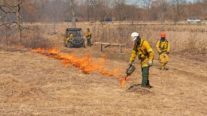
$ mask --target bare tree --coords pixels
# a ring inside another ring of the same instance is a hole
[[[1,24],[4,25],[11,25],[11,23],[15,23],[16,25],[18,37],[19,43],[21,43],[22,31],[21,25],[22,25],[21,21],[21,17],[20,13],[21,7],[23,1],[21,0],[10,0],[12,1],[6,0],[2,0],[1,2],[0,9],[6,16],[7,17],[10,15],[11,14],[15,14],[16,16],[16,21],[14,22],[8,22]],[[7,19],[9,18],[6,18],[6,20]]]
[[[70,5],[72,17],[72,27],[75,28],[76,26],[76,18],[74,4],[74,0],[70,0]]]
[[[157,0],[152,3],[152,7],[154,7],[151,9],[155,11],[153,12],[154,13],[154,14],[152,15],[157,15],[158,18],[157,19],[158,21],[159,19],[162,24],[165,20],[166,18],[166,12],[168,12],[168,9],[167,9],[169,6],[166,0]],[[154,12],[156,12],[158,13],[155,13]]]
[[[149,21],[150,17],[150,9],[152,4],[152,0],[142,0],[146,9],[147,9],[147,18]]]
[[[90,21],[90,18],[93,17],[94,12],[94,8],[96,4],[96,0],[88,0],[86,1],[87,9],[87,20]]]
[[[180,18],[181,18],[182,10],[183,10],[181,4],[182,6],[182,3],[186,1],[183,0],[171,0],[171,2],[173,5],[173,12],[174,10],[173,19],[175,25]]]
[[[113,15],[115,15],[116,19],[120,21],[123,20],[127,19],[126,18],[124,11],[126,11],[125,8],[125,0],[116,0],[114,3],[114,11]]]
[[[16,21],[17,25],[18,37],[21,44],[22,40],[22,25],[21,27],[22,24],[20,12],[22,3],[23,1],[22,0],[18,0],[16,6]]]

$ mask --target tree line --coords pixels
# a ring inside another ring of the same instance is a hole
[[[111,19],[117,21],[162,21],[160,22],[169,21],[177,21],[184,20],[190,17],[194,17],[199,18],[203,20],[207,20],[207,0],[193,0],[196,2],[191,2],[188,0],[133,0],[133,2],[129,0],[0,0],[0,10],[1,20],[5,20],[7,14],[7,20],[14,20],[15,18],[14,14],[8,12],[15,12],[18,8],[16,7],[17,3],[21,3],[19,6],[19,11],[22,20],[26,22],[43,22],[43,21],[47,22],[68,21],[72,21],[72,7],[74,8],[76,20],[81,21],[103,21],[107,19]],[[74,1],[73,5],[71,5],[71,1]]]

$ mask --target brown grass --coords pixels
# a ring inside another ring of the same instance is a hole
[[[22,40],[18,39],[16,29],[14,28],[0,28],[2,31],[1,36],[0,34],[1,40],[0,38],[1,43],[0,44],[1,48],[5,48],[9,49],[13,47],[17,47],[17,48],[21,46],[22,49],[22,47],[29,48],[49,48],[53,46],[51,40],[50,42],[49,38],[44,37],[45,31],[44,33],[44,29],[43,29],[38,26],[34,26],[36,25],[32,26],[28,26],[23,28],[22,33],[21,39]]]
[[[165,31],[167,33],[167,37],[170,42],[171,42],[172,46],[172,51],[174,52],[178,52],[186,50],[189,50],[201,53],[204,50],[206,53],[207,46],[207,42],[205,38],[207,37],[207,28],[205,28],[205,26],[187,26],[180,25],[176,26],[170,25],[121,25],[105,24],[107,25],[97,26],[92,26],[92,28],[94,32],[94,37],[95,41],[114,42],[122,43],[126,43],[129,48],[131,46],[130,33],[136,31],[140,33],[142,37],[148,40],[154,48],[156,43],[159,39],[159,34],[161,31]]]
[[[170,66],[170,70],[166,72],[160,72],[155,65],[151,70],[150,77],[153,88],[150,90],[142,90],[124,91],[128,88],[120,89],[117,79],[105,77],[95,73],[87,75],[83,74],[79,70],[72,67],[64,68],[61,62],[41,55],[30,52],[12,52],[0,51],[0,59],[2,62],[0,65],[0,107],[1,115],[49,115],[55,115],[59,116],[66,115],[147,115],[152,116],[157,115],[161,116],[188,115],[205,116],[207,112],[206,105],[206,92],[207,87],[206,62],[201,64],[202,62],[173,56],[169,65]],[[141,81],[140,76],[139,65],[136,71],[130,78],[130,81],[128,82],[127,87]],[[124,71],[125,67],[127,66],[126,62],[109,60],[107,60],[109,67],[118,67]],[[75,52],[88,52],[92,49],[80,49]]]
[[[140,65],[137,65],[135,73],[131,76],[126,88],[120,88],[119,83],[116,79],[101,75],[97,73],[88,74],[88,75],[81,73],[81,71],[71,66],[65,68],[61,61],[28,51],[15,51],[15,52],[0,50],[0,108],[0,115],[13,115],[17,116],[38,115],[43,115],[47,116],[54,115],[60,116],[67,115],[125,115],[135,116],[143,115],[152,116],[156,115],[161,116],[181,116],[186,115],[205,116],[207,112],[206,104],[207,88],[206,84],[207,80],[207,64],[206,60],[207,56],[203,54],[192,55],[190,49],[203,51],[202,49],[206,47],[205,33],[201,32],[193,32],[191,36],[189,31],[179,32],[183,29],[190,29],[205,28],[202,26],[189,26],[188,28],[185,26],[168,26],[156,25],[152,26],[146,25],[137,25],[135,29],[140,31],[144,38],[145,36],[152,44],[157,41],[151,37],[159,37],[158,28],[162,27],[169,31],[167,31],[169,39],[173,45],[172,49],[174,53],[175,51],[188,51],[188,56],[176,54],[170,55],[170,61],[168,65],[170,69],[169,71],[160,71],[158,68],[159,64],[157,60],[155,60],[155,66],[152,67],[150,73],[150,80],[153,88],[149,90],[145,90],[134,88],[131,92],[126,89],[132,85],[141,83]],[[81,56],[85,53],[91,53],[94,58],[95,59],[103,54],[99,52],[98,47],[74,49],[64,48],[62,44],[65,30],[67,24],[62,23],[57,26],[58,34],[52,34],[50,28],[51,24],[37,24],[27,25],[32,27],[35,25],[44,30],[43,33],[37,34],[41,37],[48,39],[58,48],[66,53],[76,54],[77,56]],[[84,29],[89,26],[91,27],[94,34],[94,41],[124,42],[127,41],[128,47],[130,47],[131,43],[128,37],[129,37],[130,32],[134,30],[134,27],[128,27],[129,31],[125,29],[125,25],[121,26],[115,25],[108,25],[114,30],[113,34],[106,34],[108,33],[112,33],[112,31],[103,30],[109,27],[102,27],[98,24],[83,24],[77,24]],[[127,66],[127,63],[130,52],[127,50],[124,54],[119,54],[113,49],[113,54],[110,48],[104,52],[107,56],[106,64],[108,69],[119,68],[123,74]],[[107,38],[103,39],[99,38],[99,34]],[[195,43],[193,38],[198,39]],[[198,47],[201,42],[202,47]],[[117,31],[117,27],[119,27],[119,31]],[[178,30],[172,31],[174,28]],[[119,36],[123,33],[123,37]]]
[[[35,27],[31,27],[23,31],[23,35],[21,44],[25,47],[28,48],[49,48],[53,46],[50,40],[48,39],[50,38],[45,38],[44,36],[45,30],[37,26],[33,26]]]
[[[92,29],[91,30],[93,34],[93,41],[98,41],[116,43],[121,43],[126,44],[128,48],[131,48],[132,43],[130,39],[130,36],[131,32],[135,31],[139,32],[142,36],[144,38],[148,40],[149,40],[154,49],[156,43],[159,39],[159,33],[164,30],[167,34],[167,39],[171,42],[172,46],[172,52],[186,52],[203,53],[207,53],[207,43],[206,39],[207,35],[207,30],[206,25],[171,25],[165,24],[167,25],[151,24],[136,24],[132,25],[127,23],[126,24],[112,23],[100,24],[102,23],[92,23],[82,22],[84,23],[79,23],[78,22],[77,27],[81,27],[83,29],[83,33],[88,27]],[[65,29],[69,27],[69,23],[58,23],[57,26],[58,33],[53,36],[56,36],[54,39],[56,46],[62,46],[62,38],[64,38]],[[52,24],[39,24],[37,23],[32,25],[37,25],[43,28],[43,27],[47,29],[46,30],[47,35],[53,32]],[[55,40],[55,38],[58,39],[58,41]]]

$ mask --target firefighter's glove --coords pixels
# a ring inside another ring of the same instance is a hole
[[[153,64],[152,60],[149,60],[148,63],[149,66],[152,66]]]
[[[133,64],[133,62],[129,62],[128,67],[131,67]]]
[[[159,52],[159,56],[160,55],[164,52]]]

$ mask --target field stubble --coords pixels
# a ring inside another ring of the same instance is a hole
[[[158,68],[158,60],[155,61],[155,66],[151,68],[150,78],[153,88],[148,91],[126,91],[127,88],[135,84],[140,83],[141,79],[140,74],[139,65],[137,66],[137,70],[131,77],[125,88],[120,88],[117,79],[104,76],[98,73],[84,74],[78,69],[71,66],[65,68],[61,61],[25,50],[23,51],[15,51],[11,50],[7,51],[3,50],[0,51],[0,108],[1,115],[75,115],[147,115],[158,115],[162,116],[188,115],[205,116],[207,112],[206,106],[207,102],[207,88],[206,84],[207,80],[207,62],[199,56],[205,57],[206,52],[198,54],[197,50],[202,51],[206,49],[205,33],[197,32],[192,34],[188,31],[180,32],[172,31],[170,26],[168,31],[167,31],[169,39],[173,45],[172,46],[173,53],[170,55],[171,59],[169,65],[170,71],[160,71]],[[130,31],[138,31],[152,43],[155,43],[159,36],[159,30],[157,31],[153,30],[152,26],[148,25],[141,28],[139,25],[133,27],[125,25],[121,26],[116,25],[114,26],[110,24],[101,26],[85,24],[78,24],[78,26],[85,28],[90,27],[94,33],[94,41],[126,42],[129,48],[131,44],[129,37]],[[58,33],[55,35],[51,34],[50,25],[40,25],[40,28],[44,28],[48,29],[41,35],[53,42],[55,47],[66,53],[72,53],[81,56],[85,53],[91,53],[95,60],[97,58],[103,53],[99,52],[96,47],[83,49],[67,49],[62,47],[62,41],[65,29],[68,25],[60,23],[57,27]],[[127,65],[127,57],[131,53],[127,50],[123,55],[118,54],[115,49],[113,55],[109,47],[104,53],[108,56],[106,62],[108,68],[119,68],[123,74]],[[101,32],[110,27],[114,30],[107,33],[114,33],[114,35],[106,34],[101,38]],[[157,26],[153,26],[161,29],[167,30],[167,27]],[[177,54],[177,52],[186,53],[186,56]],[[188,27],[181,27],[178,26],[178,31]],[[198,56],[191,55],[191,52],[200,55]],[[192,26],[190,29],[201,28]],[[195,47],[195,53],[190,50]],[[118,32],[118,27],[123,30]],[[195,43],[191,41],[197,40]],[[97,32],[94,30],[100,30]],[[121,31],[123,35],[121,37]],[[152,39],[153,37],[157,39]],[[192,38],[191,40],[187,39]]]

